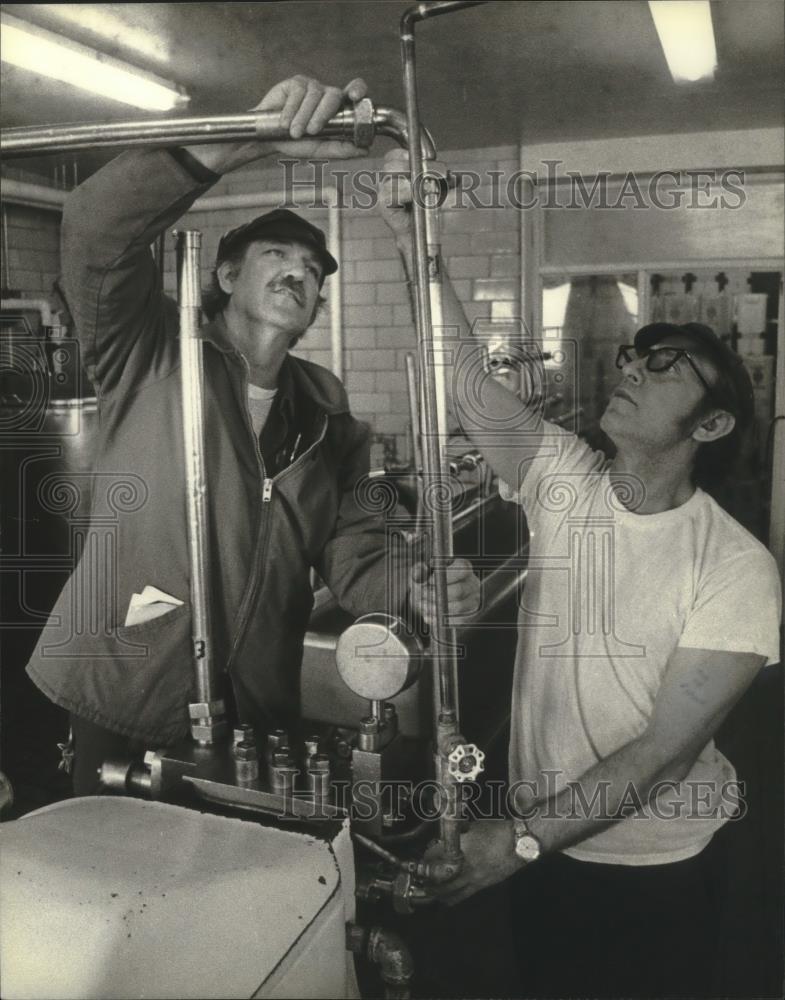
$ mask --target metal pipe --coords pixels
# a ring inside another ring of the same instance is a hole
[[[155,258],[159,277],[160,287],[163,288],[164,282],[165,250],[166,252],[165,241],[165,234],[162,232],[158,237],[155,243]]]
[[[350,923],[346,927],[346,948],[356,955],[365,957],[379,968],[380,975],[385,985],[384,997],[388,1000],[407,1000],[410,996],[410,982],[414,974],[414,965],[410,950],[400,935],[393,931],[377,926],[367,931],[359,925]],[[362,898],[360,886],[358,886],[358,896]]]
[[[68,195],[68,192],[43,185],[39,185],[8,178],[3,178],[0,187],[0,196],[3,202],[10,202],[38,208],[61,211]]]
[[[402,937],[394,931],[375,926],[370,932],[368,946],[368,959],[379,967],[380,974],[385,986],[385,1000],[407,1000],[411,996],[410,983],[414,973],[414,965],[411,953]]]
[[[428,519],[435,590],[435,615],[431,653],[434,666],[435,776],[446,796],[446,807],[440,819],[440,843],[445,861],[457,872],[461,866],[460,817],[457,782],[449,767],[448,755],[460,741],[459,726],[457,644],[455,627],[448,625],[447,566],[452,557],[451,486],[446,470],[446,390],[443,374],[439,385],[436,373],[437,347],[443,339],[442,272],[439,227],[440,181],[428,167],[435,156],[425,147],[420,123],[417,89],[414,26],[420,20],[476,5],[480,0],[445,0],[439,3],[422,3],[404,12],[399,25],[408,136],[409,167],[412,186],[413,260],[423,422],[423,511]]]
[[[410,148],[410,131],[407,115],[395,109],[384,107],[377,107],[373,115],[373,123],[376,133],[396,140],[401,147],[406,149]],[[436,150],[434,142],[427,128],[419,123],[419,142],[423,155],[429,159],[434,159],[436,155]]]
[[[161,147],[194,144],[284,139],[288,137],[288,130],[281,128],[279,112],[254,112],[245,114],[121,121],[117,122],[35,126],[7,129],[0,134],[0,153],[7,158],[52,154],[97,148],[144,147]],[[363,130],[361,145],[367,146],[375,134],[390,136],[405,146],[408,141],[406,121],[401,112],[386,107],[370,108],[367,122],[361,123],[354,108],[343,109],[328,121],[319,135],[323,138],[339,138],[356,143],[361,124],[371,126]],[[428,149],[429,137],[425,134],[424,141]]]
[[[405,357],[408,402],[410,418],[412,446],[412,463],[415,474],[422,473],[421,426],[415,357],[412,353],[407,353]],[[420,491],[418,488],[418,508],[415,514],[419,514],[419,495]]]
[[[338,270],[328,277],[327,282],[330,307],[330,319],[331,363],[333,373],[339,380],[343,381],[343,334],[342,311],[343,307],[342,296],[341,218],[338,193],[336,189],[330,187],[328,206],[328,249],[339,265]]]
[[[432,626],[433,634],[432,653],[436,675],[434,687],[437,721],[440,715],[457,720],[457,663],[454,630],[447,626],[446,560],[451,549],[451,525],[448,504],[439,502],[443,464],[440,459],[446,435],[437,400],[436,373],[431,361],[434,356],[432,303],[441,319],[441,271],[438,246],[428,245],[428,235],[434,236],[433,227],[427,225],[424,201],[431,193],[431,183],[427,180],[429,158],[423,155],[417,93],[413,27],[411,21],[418,8],[405,12],[401,20],[401,47],[409,144],[408,149],[411,180],[415,194],[412,204],[414,234],[412,247],[418,344],[420,349],[420,381],[422,396],[424,432],[422,440],[424,488],[431,502],[424,504],[428,516],[436,596],[436,615]]]
[[[190,707],[193,735],[201,743],[213,742],[213,719],[223,714],[217,696],[218,689],[212,642],[208,583],[209,577],[209,547],[207,509],[208,490],[205,466],[204,401],[204,375],[200,323],[201,301],[200,266],[201,233],[191,229],[176,232],[177,276],[180,335],[182,406],[185,464],[188,538],[191,573],[191,595],[193,658],[196,679],[197,703]]]
[[[52,326],[52,320],[51,307],[49,301],[45,299],[33,299],[16,298],[12,299],[3,299],[0,303],[0,308],[4,311],[8,310],[35,311],[39,313],[41,317],[41,323],[43,327],[48,327]]]
[[[10,262],[8,232],[8,215],[6,206],[2,205],[2,236],[3,250],[4,268],[5,288],[10,289]]]

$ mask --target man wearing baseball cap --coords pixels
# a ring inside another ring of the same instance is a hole
[[[269,154],[332,159],[358,155],[351,143],[314,139],[345,100],[361,100],[367,88],[361,79],[340,90],[298,75],[272,88],[255,110],[277,111],[290,140],[131,151],[121,155],[72,192],[65,207],[62,234],[65,290],[100,407],[91,522],[82,556],[57,602],[27,669],[34,682],[72,717],[75,792],[87,795],[97,790],[97,770],[103,760],[169,744],[189,733],[188,703],[194,699],[177,309],[162,289],[149,246],[224,174]],[[223,666],[224,696],[232,720],[251,724],[261,731],[297,725],[303,640],[313,602],[309,571],[314,567],[344,608],[355,614],[399,609],[389,584],[384,521],[359,502],[355,488],[369,467],[369,430],[352,417],[344,388],[331,372],[288,353],[317,316],[324,279],[338,269],[320,229],[291,211],[277,208],[227,233],[220,242],[203,326],[211,616],[215,662]],[[456,560],[447,586],[454,615],[476,610],[480,585],[466,561]],[[433,586],[418,567],[400,588],[428,618]]]

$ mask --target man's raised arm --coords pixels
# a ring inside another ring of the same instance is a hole
[[[189,209],[193,202],[225,173],[280,151],[289,156],[313,156],[343,158],[359,154],[352,143],[301,138],[318,133],[347,99],[359,100],[366,92],[364,81],[354,80],[342,90],[299,75],[274,86],[257,106],[259,111],[281,110],[281,123],[294,138],[277,142],[226,143],[159,150],[134,150],[119,155],[70,194],[64,210],[61,238],[64,288],[82,346],[82,360],[103,395],[132,378],[164,376],[171,361],[164,333],[177,322],[172,306],[164,297],[149,245]]]
[[[521,398],[501,384],[486,367],[484,343],[473,337],[462,306],[444,268],[443,287],[443,322],[449,339],[456,342],[447,382],[453,408],[463,431],[480,450],[496,474],[509,485],[517,489],[542,440],[543,430],[539,394],[535,393],[533,380],[527,379]],[[394,234],[410,288],[414,271],[411,246],[412,223],[411,214],[412,191],[408,179],[408,156],[403,150],[392,150],[385,159],[385,174],[379,186],[379,205],[381,214]]]

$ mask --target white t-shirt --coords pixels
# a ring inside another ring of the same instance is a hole
[[[248,404],[254,430],[258,438],[263,428],[273,404],[277,389],[267,389],[248,383]]]
[[[640,735],[646,728],[668,659],[676,647],[757,653],[776,663],[779,655],[780,587],[776,563],[765,547],[699,488],[682,507],[644,516],[631,512],[642,484],[630,477],[624,504],[618,483],[611,485],[606,458],[575,436],[549,424],[542,445],[531,462],[518,495],[502,483],[501,495],[524,505],[531,534],[529,569],[521,603],[512,710],[510,781],[536,782],[538,793],[549,796]],[[563,852],[578,859],[623,864],[656,864],[684,859],[699,852],[718,828],[736,812],[735,770],[710,741],[680,785],[657,796],[655,809],[622,820]]]

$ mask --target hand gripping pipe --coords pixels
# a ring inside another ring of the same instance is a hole
[[[413,255],[421,394],[424,422],[422,445],[424,464],[423,514],[428,518],[436,602],[431,649],[435,672],[434,689],[436,722],[435,773],[447,799],[440,822],[440,841],[444,859],[458,870],[462,863],[457,781],[449,768],[448,756],[460,745],[456,629],[447,624],[447,566],[452,557],[451,486],[446,470],[447,411],[445,378],[436,376],[445,370],[439,363],[439,344],[444,338],[441,253],[438,214],[440,183],[434,172],[429,169],[436,152],[424,144],[417,97],[414,27],[418,21],[477,5],[482,0],[447,0],[443,2],[421,3],[406,11],[400,21],[400,34],[410,170],[413,193]]]

